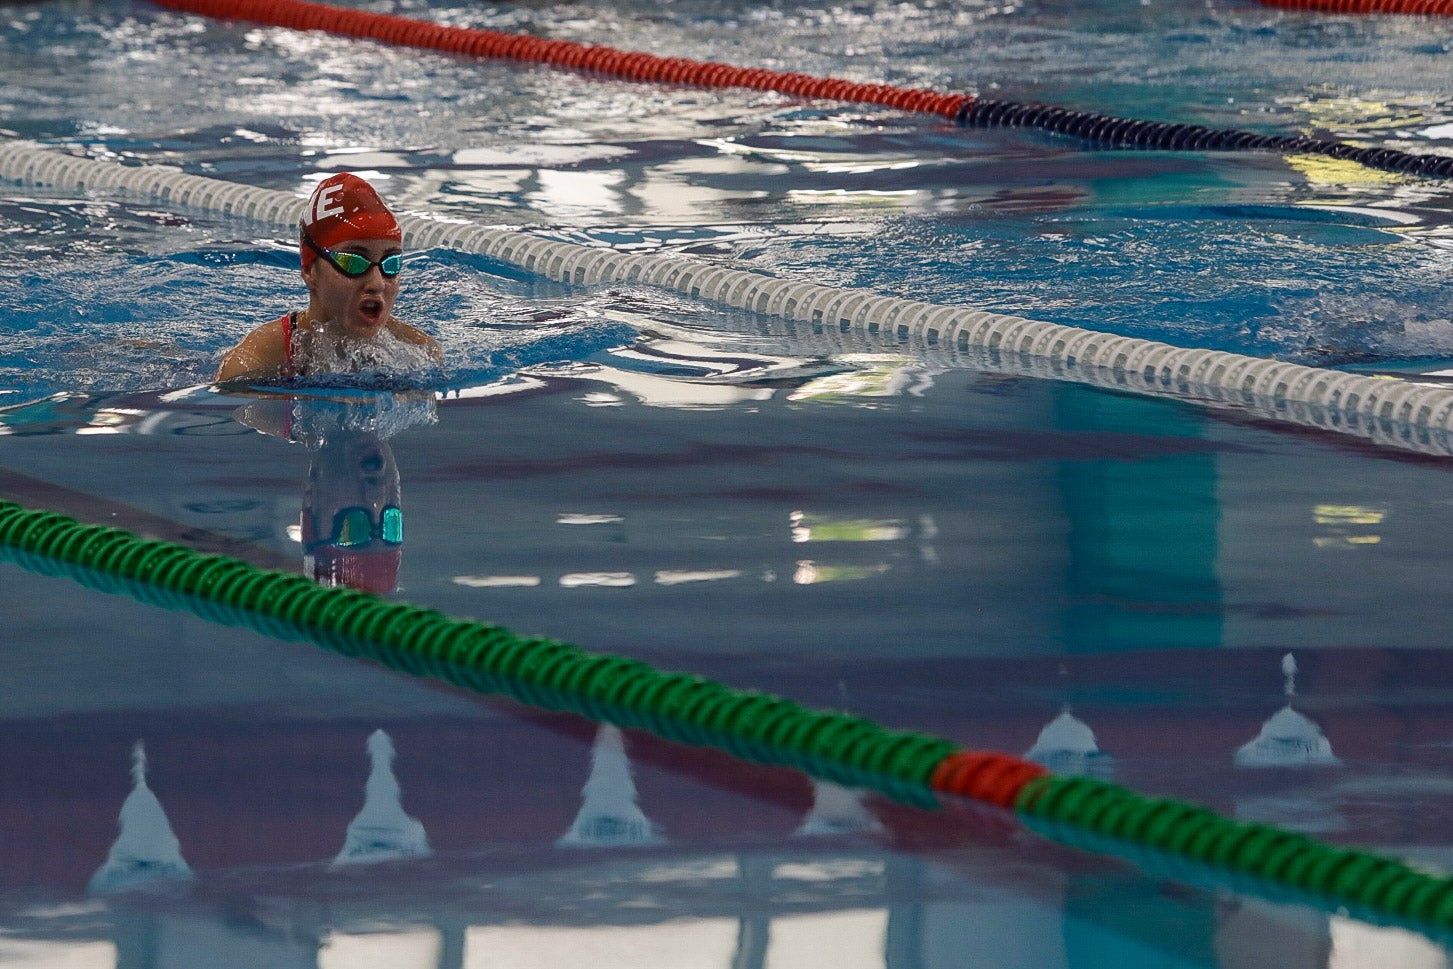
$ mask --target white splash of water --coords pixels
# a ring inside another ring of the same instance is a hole
[[[310,375],[398,374],[425,371],[438,365],[425,347],[401,340],[385,329],[367,339],[345,336],[334,339],[307,339],[308,334],[299,334],[296,363]]]

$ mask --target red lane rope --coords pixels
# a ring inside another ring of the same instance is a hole
[[[930,787],[935,790],[956,794],[1009,809],[1015,809],[1017,798],[1026,785],[1036,778],[1048,776],[1049,772],[1040,765],[1006,754],[968,750],[959,750],[944,758],[936,767],[930,780]]]
[[[444,25],[302,0],[155,0],[163,7],[221,19],[232,19],[302,30],[314,30],[461,55],[550,64],[636,81],[769,90],[797,97],[883,105],[901,110],[949,118],[966,127],[1029,127],[1078,137],[1111,147],[1189,151],[1264,151],[1326,155],[1383,170],[1440,178],[1453,177],[1453,155],[1414,155],[1392,149],[1357,147],[1333,140],[1259,135],[1251,132],[1139,121],[1034,104],[1021,104],[907,88],[675,58],[561,40]],[[1340,7],[1350,5],[1388,10],[1398,7],[1447,12],[1453,0],[1265,0],[1288,5]]]
[[[450,26],[300,0],[158,0],[160,6],[215,18],[239,20],[303,30],[320,30],[351,37],[373,39],[396,45],[433,49],[456,54],[559,65],[639,81],[676,83],[710,87],[738,87],[772,91],[802,97],[884,105],[898,109],[953,118],[976,99],[972,96],[851,81],[655,55],[569,41]]]

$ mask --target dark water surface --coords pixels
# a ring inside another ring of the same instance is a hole
[[[966,746],[1033,754],[1059,771],[1080,772],[1442,867],[1448,855],[1447,783],[1453,715],[1440,570],[1448,522],[1441,464],[1199,410],[1048,383],[908,365],[897,374],[915,393],[841,395],[841,373],[764,386],[558,374],[512,381],[513,393],[439,401],[435,421],[372,437],[397,463],[407,528],[397,598],[952,739]],[[507,951],[518,965],[552,965],[582,944],[608,963],[734,965],[812,965],[828,950],[854,965],[949,965],[976,951],[1008,965],[1328,966],[1329,953],[1373,944],[1378,965],[1442,965],[1430,942],[1314,910],[1163,877],[1042,841],[1003,815],[924,810],[692,747],[480,696],[4,565],[5,710],[3,943],[20,965],[61,965],[94,945],[149,966],[206,953],[251,966],[318,955],[320,965],[480,965]],[[192,391],[167,405],[153,395],[68,398],[6,412],[7,495],[285,569],[301,567],[290,531],[344,449],[265,436],[231,419],[248,401]],[[349,401],[290,401],[296,435],[340,438],[430,412],[357,394]],[[103,873],[119,816],[151,860]],[[360,863],[337,863],[366,791],[372,823]],[[392,771],[370,781],[365,741],[381,729],[398,752]],[[145,742],[150,813],[127,800],[136,741]]]

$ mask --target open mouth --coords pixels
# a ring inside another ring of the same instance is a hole
[[[381,301],[374,299],[368,299],[359,304],[359,316],[370,325],[376,325],[382,320],[383,312],[383,305]]]

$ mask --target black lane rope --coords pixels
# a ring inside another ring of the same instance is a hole
[[[1158,123],[1078,111],[1042,104],[976,99],[962,105],[955,119],[962,126],[984,128],[1007,127],[1031,128],[1077,137],[1089,142],[1111,147],[1191,151],[1261,151],[1292,154],[1312,154],[1356,162],[1371,168],[1438,178],[1453,177],[1453,156],[1414,154],[1394,149],[1359,147],[1335,140],[1299,136],[1263,135],[1236,129],[1216,129],[1181,123]]]

